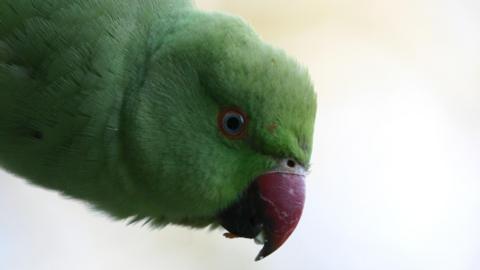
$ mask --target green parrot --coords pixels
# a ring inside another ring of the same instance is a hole
[[[256,259],[262,259],[280,247],[296,227],[303,209],[305,194],[304,180],[311,154],[316,102],[316,97],[307,70],[278,49],[266,44],[244,21],[234,16],[201,11],[187,0],[0,0],[0,167],[36,185],[59,191],[66,196],[81,200],[117,219],[144,220],[154,226],[177,224],[191,227],[222,226],[227,230],[226,237],[250,237],[264,246]]]

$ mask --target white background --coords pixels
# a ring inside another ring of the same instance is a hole
[[[113,269],[234,269],[409,270],[480,270],[480,5],[478,1],[458,0],[427,0],[379,1],[369,0],[273,1],[196,0],[199,7],[211,10],[222,10],[242,16],[269,42],[283,48],[309,68],[318,93],[318,112],[312,170],[307,183],[307,202],[303,217],[296,231],[285,245],[272,256],[256,264],[252,261],[259,249],[252,241],[223,239],[220,231],[195,230],[173,227],[157,230],[138,225],[126,226],[124,222],[115,222],[79,202],[62,198],[54,192],[39,189],[4,173],[0,173],[0,270]]]

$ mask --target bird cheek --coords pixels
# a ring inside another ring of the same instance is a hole
[[[278,127],[279,126],[275,123],[271,123],[267,125],[266,126],[266,130],[269,132],[267,133],[274,134]]]

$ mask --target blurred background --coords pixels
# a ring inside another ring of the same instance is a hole
[[[34,187],[5,173],[0,172],[0,270],[113,269],[226,269],[417,270],[480,270],[480,2],[473,0],[405,0],[401,1],[349,0],[299,0],[295,1],[263,0],[195,0],[201,9],[223,11],[241,16],[253,26],[266,41],[284,49],[309,68],[318,93],[318,109],[312,170],[307,183],[307,201],[303,217],[296,231],[283,247],[264,261],[254,263],[253,259],[260,248],[248,240],[229,240],[222,237],[221,231],[193,230],[170,226],[161,230],[113,221],[99,213],[90,211],[83,203],[65,199],[53,192]]]

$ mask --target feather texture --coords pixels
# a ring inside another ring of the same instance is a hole
[[[189,1],[167,0],[136,0],[132,1],[110,0],[0,0],[0,163],[3,168],[36,184],[88,202],[93,206],[117,218],[147,219],[158,225],[169,223],[202,226],[214,223],[216,213],[238,198],[255,176],[274,167],[279,158],[291,157],[307,166],[310,157],[315,111],[315,96],[307,71],[285,55],[282,51],[265,44],[241,19],[217,13],[206,13],[196,10]],[[219,132],[216,119],[219,110],[229,107],[239,107],[249,115],[248,136],[242,140],[229,140]]]

